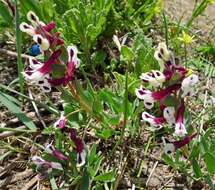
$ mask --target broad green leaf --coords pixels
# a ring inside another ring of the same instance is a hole
[[[194,146],[193,147],[190,154],[190,158],[195,158],[199,156],[200,152],[200,150],[199,143]]]
[[[0,92],[0,102],[6,107],[7,107],[9,111],[16,115],[21,122],[27,126],[30,130],[35,131],[36,131],[36,127],[34,123],[24,114],[18,106],[7,98],[9,96],[7,95],[6,97],[4,93]]]
[[[196,178],[200,178],[202,175],[201,169],[198,163],[195,158],[193,158],[192,163],[194,173]]]
[[[114,170],[110,172],[109,172],[99,175],[94,178],[95,181],[106,182],[113,182],[115,179],[115,171]]]
[[[215,174],[215,163],[214,165],[215,161],[215,156],[208,152],[206,154],[205,152],[204,159],[205,162],[209,173],[214,174]]]
[[[97,135],[102,138],[105,139],[106,139],[110,138],[113,134],[113,130],[109,129],[104,129],[101,131],[97,131]]]

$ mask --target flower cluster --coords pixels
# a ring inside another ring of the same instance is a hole
[[[61,131],[62,132],[68,133],[71,140],[74,142],[76,151],[77,153],[77,162],[76,166],[79,167],[83,166],[86,162],[86,156],[87,154],[85,149],[85,145],[83,141],[83,140],[78,137],[77,136],[76,130],[72,128],[67,128],[66,126],[67,120],[63,113],[61,113],[61,117],[54,123],[54,127],[59,128]]]
[[[173,133],[177,136],[183,137],[187,134],[187,130],[185,124],[185,97],[194,95],[196,85],[198,82],[198,76],[194,74],[189,70],[182,66],[175,63],[174,55],[167,47],[165,43],[160,43],[157,48],[154,55],[160,66],[160,70],[153,70],[149,72],[141,74],[140,78],[144,84],[148,84],[151,89],[147,89],[142,85],[136,90],[136,94],[139,99],[142,100],[146,109],[151,109],[156,106],[159,107],[159,117],[154,116],[145,111],[142,114],[142,120],[150,124],[151,128],[154,130],[158,130],[164,127],[165,124],[175,128],[175,132]],[[191,139],[194,137],[193,135]]]
[[[37,170],[39,173],[39,179],[43,179],[47,177],[51,173],[53,169],[62,170],[63,170],[63,167],[61,163],[63,161],[69,162],[69,157],[65,155],[60,151],[55,148],[52,144],[48,144],[45,148],[45,152],[53,157],[58,161],[56,162],[52,162],[45,160],[42,158],[38,156],[33,156],[32,159],[33,163],[37,166]],[[62,133],[68,133],[70,138],[73,142],[75,146],[75,149],[77,153],[77,163],[76,165],[78,168],[83,166],[86,162],[86,158],[87,154],[83,140],[78,137],[75,129],[69,128],[66,127],[67,120],[63,113],[62,113],[60,118],[54,123],[54,127],[60,129]]]
[[[29,20],[31,24],[24,22],[20,23],[20,30],[26,33],[31,36],[36,45],[37,52],[32,53],[37,55],[40,51],[44,55],[45,59],[43,62],[32,56],[29,60],[29,66],[23,74],[26,80],[33,84],[39,86],[43,91],[48,92],[51,90],[51,86],[63,85],[66,86],[70,80],[72,80],[74,74],[75,68],[78,68],[80,64],[80,61],[77,56],[78,52],[76,46],[68,46],[66,49],[64,46],[64,41],[60,37],[60,33],[58,32],[54,33],[53,31],[55,28],[55,23],[51,22],[47,24],[39,20],[38,16],[33,12],[29,11],[27,15],[27,19]],[[38,49],[39,45],[39,51]]]

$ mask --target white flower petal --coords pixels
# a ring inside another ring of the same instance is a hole
[[[175,124],[175,108],[173,107],[166,107],[163,111],[163,116],[166,120],[168,124],[172,125]]]
[[[186,135],[187,133],[186,129],[183,123],[176,123],[175,129],[175,133],[173,133],[177,136],[181,136],[181,137]]]
[[[63,170],[63,168],[61,164],[57,162],[50,162],[51,167],[55,169],[62,170]]]
[[[40,157],[38,156],[33,156],[32,159],[33,163],[37,165],[38,166],[40,166],[44,164],[45,162],[46,164],[46,161]]]
[[[54,154],[53,153],[54,148],[52,144],[48,144],[45,148],[45,151],[50,154]]]
[[[29,67],[34,70],[39,69],[43,64],[40,62],[36,60],[32,57],[30,57],[29,60]]]
[[[154,102],[155,102],[153,98],[150,94],[147,94],[143,96],[142,99],[144,100],[144,104],[145,108],[149,109],[153,108],[154,104]]]
[[[38,17],[33,11],[29,11],[27,14],[27,18],[32,24],[37,26],[39,22],[40,22]]]
[[[117,47],[120,52],[121,50],[121,46],[118,36],[114,35],[113,36],[113,40]]]
[[[26,33],[31,36],[35,35],[35,31],[34,27],[24,22],[22,22],[19,27],[21,31]]]
[[[175,151],[175,147],[173,143],[166,143],[166,141],[164,137],[162,137],[163,144],[164,146],[164,150],[165,154],[170,154]]]
[[[142,116],[143,121],[148,122],[153,128],[154,129],[158,130],[162,128],[163,126],[162,125],[155,122],[155,117],[152,115],[146,112],[144,112],[143,111]]]
[[[78,68],[80,65],[80,59],[78,59],[77,54],[78,54],[78,50],[76,46],[69,46],[67,47],[68,57],[68,62],[73,61],[75,65],[75,68]]]
[[[45,51],[49,49],[50,45],[49,41],[45,38],[44,38],[39,34],[37,34],[33,36],[33,40],[38,44],[40,45],[41,50]]]
[[[82,167],[86,162],[86,156],[87,154],[85,150],[84,149],[81,153],[77,153],[77,162],[76,166],[78,167]]]

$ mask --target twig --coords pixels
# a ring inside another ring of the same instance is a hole
[[[155,162],[157,163],[155,163],[151,172],[146,182],[146,186],[148,186],[148,184],[156,168],[158,164],[158,161]]]
[[[2,54],[6,54],[13,57],[17,57],[19,55],[17,53],[12,51],[0,48],[0,53]],[[27,59],[31,58],[33,57],[25,54],[21,54],[21,57]]]
[[[124,173],[126,165],[127,165],[127,159],[128,155],[127,155],[124,160],[123,165],[122,163],[122,168],[119,175],[117,177],[116,181],[114,185],[114,190],[117,190],[118,188],[119,183]]]
[[[3,139],[13,135],[17,133],[17,131],[6,131],[1,133],[0,134],[0,139]],[[19,126],[21,127],[17,127],[16,129],[21,130],[27,128],[24,126]]]
[[[31,102],[35,111],[37,116],[44,128],[46,128],[46,125],[40,114],[37,106],[35,102],[33,101]],[[30,98],[33,99],[35,98],[33,96],[30,89],[28,89],[29,95]]]
[[[172,181],[173,177],[172,177],[160,188],[158,189],[161,190],[164,188]]]
[[[20,181],[32,175],[33,174],[33,170],[32,169],[28,169],[20,173],[15,174],[13,178],[10,183],[17,183],[15,182]]]

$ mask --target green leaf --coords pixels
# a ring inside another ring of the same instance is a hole
[[[205,180],[208,184],[211,190],[215,190],[215,188],[212,180],[210,176],[208,175],[207,175],[203,178],[205,178]]]
[[[113,134],[113,130],[109,129],[103,129],[102,131],[98,131],[97,135],[102,138],[105,139],[106,139],[110,138]]]
[[[173,159],[169,156],[165,154],[163,154],[162,157],[165,162],[172,167],[175,168],[175,163]]]
[[[113,182],[115,179],[115,171],[114,170],[110,172],[109,172],[99,175],[94,178],[95,181],[106,182]]]
[[[192,163],[194,173],[196,178],[200,178],[202,175],[201,169],[198,163],[195,158],[193,158]]]
[[[54,79],[61,78],[65,75],[66,70],[66,66],[65,65],[57,64],[53,64],[52,67],[52,72],[53,70],[52,75]]]
[[[0,1],[0,14],[4,20],[8,25],[12,25],[13,19],[13,18],[10,13],[8,9],[4,4],[4,3]]]
[[[179,102],[175,96],[170,96],[172,95],[168,96],[165,98],[163,104],[164,102],[164,105],[168,107],[169,106],[173,106],[174,107],[180,104],[179,103]]]
[[[23,122],[23,124],[25,124],[30,130],[35,131],[36,131],[36,127],[34,123],[26,116],[16,104],[12,102],[7,98],[9,95],[6,96],[4,93],[0,92],[0,101],[4,106],[8,108],[8,110],[17,116],[19,120]]]
[[[132,49],[127,46],[122,46],[121,49],[121,53],[123,60],[130,62],[134,59],[134,54],[132,50]]]
[[[81,182],[80,189],[83,190],[89,190],[90,188],[90,177],[86,169],[83,174],[83,176]]]
[[[214,162],[215,164],[215,159],[214,155],[210,154],[212,153],[207,152],[207,154],[206,152],[204,156],[204,160],[206,164],[206,168],[207,167],[209,173],[214,174],[215,172],[215,166]]]
[[[36,13],[38,17],[42,20],[43,19],[40,9],[41,8],[37,5],[39,5],[39,1],[37,0],[26,0],[28,1],[24,0],[19,0],[20,3],[20,7],[22,11],[26,14],[27,14],[27,12],[31,10]]]

